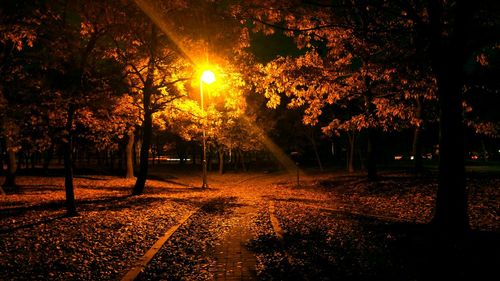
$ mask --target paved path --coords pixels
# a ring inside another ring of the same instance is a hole
[[[253,236],[250,226],[252,215],[258,210],[253,203],[246,200],[241,202],[241,206],[235,209],[233,214],[235,219],[232,227],[223,238],[220,245],[216,245],[214,253],[215,257],[215,263],[211,265],[209,270],[214,273],[215,280],[256,280],[256,273],[255,269],[256,263],[256,259],[253,253],[247,249],[247,245]]]

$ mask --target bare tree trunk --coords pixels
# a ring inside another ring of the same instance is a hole
[[[368,131],[368,137],[367,158],[367,168],[368,180],[371,181],[377,180],[377,176],[376,155],[376,149],[377,133],[374,128],[369,128]]]
[[[212,171],[213,169],[213,163],[212,159],[213,155],[212,151],[209,148],[207,152],[207,157],[208,171]]]
[[[421,137],[423,124],[424,120],[423,121],[424,116],[423,105],[423,97],[419,96],[417,100],[416,117],[421,121],[419,125],[416,126],[414,131],[413,148],[413,153],[415,164],[414,171],[417,175],[423,173],[422,145]]]
[[[239,150],[235,150],[234,156],[233,169],[237,171],[239,170],[240,159],[240,155]]]
[[[134,177],[134,169],[133,156],[134,158],[133,152],[135,133],[133,129],[131,127],[128,132],[128,140],[126,146],[126,175],[125,177],[130,179]]]
[[[486,162],[489,160],[489,156],[484,139],[483,137],[481,140],[481,146],[483,153],[483,161]]]
[[[36,161],[37,157],[36,152],[32,152],[34,153],[31,153],[30,158],[31,168],[33,171],[36,167]]]
[[[17,170],[16,155],[15,148],[12,147],[12,145],[7,144],[7,171],[3,185],[3,187],[14,188],[14,189],[17,187],[16,182],[16,174]]]
[[[322,171],[324,170],[323,167],[322,163],[318,150],[314,135],[314,130],[311,130],[310,135],[309,133],[308,137],[312,145],[315,155],[318,166],[321,172]]]
[[[134,147],[132,148],[134,149],[133,154],[134,169],[135,171],[138,167],[139,163],[138,157],[140,152],[140,149],[142,145],[142,129],[141,132],[141,136],[140,138],[136,138]]]
[[[50,164],[51,159],[52,160],[54,148],[54,144],[52,142],[49,148],[46,153],[47,153],[45,157],[44,158],[43,167],[43,171],[45,175],[46,173],[47,175]]]
[[[192,165],[195,166],[196,166],[196,160],[197,156],[196,158],[197,152],[197,147],[196,143],[193,143],[192,146]]]
[[[66,204],[66,210],[68,216],[74,216],[78,215],[76,207],[75,197],[74,193],[73,176],[73,157],[72,148],[73,150],[72,130],[73,120],[75,112],[75,107],[72,103],[68,107],[66,126],[67,138],[64,144],[64,160],[65,182]]]
[[[347,134],[348,140],[349,145],[347,153],[348,153],[347,158],[347,166],[349,174],[354,172],[354,165],[355,147],[355,143],[356,135],[357,134],[353,133],[352,134],[348,132]]]
[[[220,148],[218,152],[219,156],[219,174],[223,175],[225,171],[224,170],[224,150]]]
[[[0,141],[0,175],[3,175],[4,173],[4,157],[5,145],[3,141]]]
[[[377,180],[377,170],[376,151],[377,137],[377,133],[373,123],[367,130],[367,142],[368,140],[367,149],[367,161],[366,165],[367,171],[367,177],[369,181],[373,181]],[[370,76],[365,76],[365,85],[367,89],[365,96],[365,110],[368,117],[375,119],[375,106],[373,103],[373,94],[371,91],[371,84],[372,82]]]
[[[152,145],[151,148],[151,155],[152,153],[151,162],[151,167],[155,167],[156,155],[156,150],[155,145]]]
[[[245,163],[245,159],[244,155],[245,156],[243,151],[239,150],[240,159],[243,171],[248,171],[247,168],[246,161]]]

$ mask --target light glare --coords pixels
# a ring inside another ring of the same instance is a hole
[[[215,76],[213,72],[209,70],[206,70],[202,73],[201,80],[207,84],[210,84],[214,82],[215,80]]]

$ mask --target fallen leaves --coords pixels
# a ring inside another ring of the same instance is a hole
[[[414,238],[412,228],[420,229],[431,219],[435,201],[436,183],[432,178],[416,179],[403,174],[384,177],[376,184],[357,177],[327,176],[304,177],[301,187],[295,187],[294,178],[286,174],[264,174],[210,176],[211,189],[205,190],[191,187],[200,183],[200,177],[182,175],[171,180],[148,180],[146,195],[129,197],[133,181],[110,177],[88,177],[75,179],[77,203],[80,213],[78,217],[64,217],[64,191],[62,178],[20,177],[21,193],[0,197],[0,275],[7,280],[43,279],[56,280],[117,280],[173,225],[189,211],[206,204],[172,235],[140,277],[145,280],[171,279],[188,280],[210,280],[214,278],[214,249],[223,242],[225,233],[234,226],[249,222],[255,235],[250,248],[256,254],[257,262],[256,269],[259,280],[280,280],[306,278],[312,280],[347,279],[384,277],[397,280],[405,269],[400,260],[408,259],[407,264],[415,263],[411,256],[416,253],[425,257],[415,241],[426,241],[417,230]],[[500,226],[499,179],[469,179],[469,200],[471,224],[474,230],[499,232]],[[274,201],[277,220],[283,231],[283,244],[278,240],[271,225],[268,207],[268,200]],[[253,204],[258,211],[247,221],[241,221],[233,211],[245,204]],[[405,276],[411,278],[419,275],[416,267],[414,275]],[[397,225],[404,225],[404,231],[398,230]]]

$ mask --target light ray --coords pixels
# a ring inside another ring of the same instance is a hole
[[[180,38],[173,32],[171,32],[173,25],[164,20],[159,10],[154,7],[148,0],[133,0],[136,4],[152,21],[175,45],[178,49],[181,54],[181,56],[185,58],[195,65],[198,65],[193,58],[195,57],[188,52],[186,47],[182,45]]]
[[[292,174],[296,173],[298,168],[296,165],[284,151],[269,138],[264,130],[258,126],[247,117],[244,117],[245,124],[245,128],[251,131],[255,132],[259,139],[259,140],[266,148],[285,169],[288,173]],[[299,173],[305,175],[305,172],[299,168]]]

